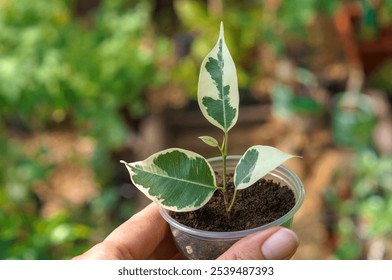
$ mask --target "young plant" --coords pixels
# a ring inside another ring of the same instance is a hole
[[[227,197],[226,162],[228,151],[228,132],[236,123],[238,118],[239,96],[236,71],[235,65],[225,42],[223,24],[221,23],[218,41],[212,50],[205,58],[201,66],[198,85],[198,103],[204,117],[212,124],[223,131],[223,139],[221,144],[214,138],[210,136],[204,136],[198,137],[207,144],[218,149],[222,158],[223,172],[222,176],[223,180],[222,186],[218,186],[214,171],[208,161],[203,156],[187,150],[176,148],[167,149],[152,155],[145,160],[132,163],[121,162],[125,164],[129,172],[133,184],[148,197],[166,209],[179,212],[191,211],[199,209],[207,203],[216,191],[222,192],[225,199],[226,209],[229,217],[236,198],[237,191],[247,188],[288,159],[295,156],[283,152],[273,147],[257,145],[248,149],[238,162],[234,174],[234,194],[229,202]]]

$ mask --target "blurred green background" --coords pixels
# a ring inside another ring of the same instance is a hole
[[[199,1],[181,0],[1,0],[0,5],[0,259],[69,259],[102,240],[107,234],[141,207],[137,192],[130,184],[126,172],[118,160],[137,161],[159,146],[174,144],[161,129],[153,129],[152,136],[145,130],[154,115],[167,121],[176,113],[194,110],[198,74],[201,61],[216,42],[220,21],[224,21],[226,41],[237,67],[242,105],[268,106],[267,117],[252,125],[252,133],[259,144],[280,143],[274,136],[303,141],[291,149],[304,157],[303,179],[307,188],[313,188],[306,178],[313,175],[311,168],[326,150],[335,149],[349,154],[345,172],[335,164],[325,188],[317,194],[320,200],[318,222],[323,226],[321,241],[309,242],[312,252],[299,253],[298,258],[391,258],[392,208],[391,106],[392,68],[388,60],[391,51],[384,53],[380,64],[368,71],[364,58],[358,66],[348,53],[346,45],[334,27],[336,16],[344,4],[359,4],[363,17],[355,20],[355,44],[377,39],[391,23],[392,1],[379,1],[377,8],[366,1],[310,0],[300,1],[259,0],[246,1],[212,0]],[[263,134],[265,143],[258,142],[259,128],[270,125]],[[327,134],[323,142],[309,136],[322,134],[321,128]],[[162,128],[177,132],[181,128],[170,126],[170,121]],[[351,78],[361,86],[347,90]],[[305,221],[305,227],[300,229],[301,239],[307,238]],[[373,109],[375,104],[385,109],[381,112]],[[192,130],[185,122],[183,132]],[[358,69],[362,76],[353,75]],[[362,95],[370,98],[362,102]],[[146,143],[141,153],[141,142]]]

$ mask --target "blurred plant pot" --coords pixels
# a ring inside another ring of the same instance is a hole
[[[336,145],[347,147],[359,148],[371,146],[372,142],[372,133],[376,123],[376,117],[372,106],[370,97],[360,93],[356,94],[342,93],[335,97],[332,113],[332,121],[333,139]]]
[[[223,253],[237,241],[242,238],[253,233],[267,229],[274,226],[280,226],[291,227],[294,214],[298,211],[302,204],[304,199],[304,188],[303,184],[296,174],[289,169],[281,165],[263,178],[273,180],[289,187],[294,193],[296,201],[294,207],[286,214],[273,222],[264,225],[256,228],[241,231],[225,232],[218,232],[199,230],[184,225],[175,220],[169,215],[168,211],[162,208],[160,210],[162,217],[169,223],[174,239],[175,243],[180,252],[188,259],[215,259]],[[229,156],[227,159],[227,173],[234,172],[235,167],[241,156]],[[216,172],[222,173],[221,161],[221,157],[216,157],[208,160]]]
[[[384,16],[390,14],[388,4],[378,1],[351,1],[353,2],[343,4],[337,11],[334,16],[335,26],[342,43],[344,53],[349,64],[354,67],[359,67],[363,68],[365,75],[369,76],[373,73],[385,62],[392,57],[392,30],[391,21],[389,21],[389,27],[387,24],[381,25],[378,19],[378,14],[384,14]]]

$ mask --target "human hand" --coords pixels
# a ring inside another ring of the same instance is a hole
[[[91,259],[121,260],[142,259],[178,259],[182,258],[173,241],[169,227],[165,220],[161,217],[158,207],[155,203],[152,203],[133,216],[117,228],[102,242],[96,245],[86,252],[81,255],[74,258],[74,260]],[[290,259],[294,254],[298,246],[298,239],[295,233],[288,229],[280,227],[274,227],[264,231],[252,234],[244,238],[237,242],[217,259],[245,260],[280,259]]]

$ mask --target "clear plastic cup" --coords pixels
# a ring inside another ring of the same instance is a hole
[[[256,228],[246,230],[229,232],[216,232],[199,230],[184,225],[178,222],[170,216],[166,209],[160,208],[161,215],[169,223],[175,243],[180,252],[188,259],[200,259],[204,260],[211,259],[215,259],[223,253],[237,241],[242,238],[253,233],[275,226],[291,227],[294,214],[298,211],[304,200],[304,187],[302,182],[297,175],[285,166],[281,165],[264,177],[266,179],[271,179],[289,187],[293,190],[296,200],[294,207],[288,213],[276,220],[272,222]],[[233,172],[241,156],[227,156],[227,172]],[[216,172],[222,173],[222,161],[221,157],[215,157],[208,160]]]

